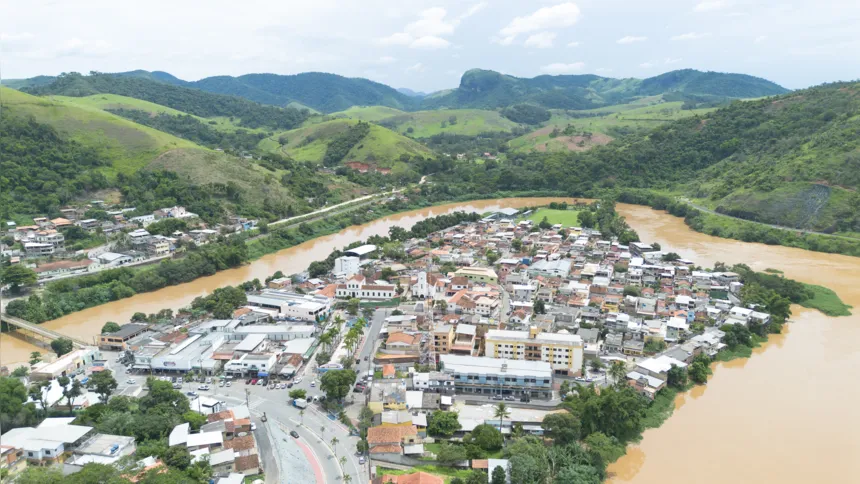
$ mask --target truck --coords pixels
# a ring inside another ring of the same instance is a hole
[[[308,403],[306,399],[299,398],[295,399],[294,398],[293,405],[294,407],[302,409],[306,408],[308,405]]]

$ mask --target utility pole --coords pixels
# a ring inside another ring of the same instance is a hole
[[[250,396],[250,390],[247,388],[245,388],[246,400],[246,406],[248,406],[250,412],[250,402],[249,404]]]

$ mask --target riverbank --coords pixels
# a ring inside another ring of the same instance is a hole
[[[628,190],[617,191],[614,196],[620,202],[646,206],[684,219],[684,223],[694,231],[709,235],[746,242],[759,242],[768,245],[777,245],[819,252],[838,254],[860,257],[860,240],[842,236],[811,233],[800,229],[796,230],[749,221],[726,215],[703,211],[683,201],[648,190]]]
[[[756,358],[736,358],[711,364],[714,372],[707,384],[676,395],[672,417],[659,426],[645,431],[639,443],[629,446],[626,454],[608,468],[611,484],[667,483],[780,482],[790,484],[810,482],[841,482],[845,475],[853,475],[860,444],[855,437],[860,430],[860,418],[852,409],[860,394],[860,389],[844,383],[860,377],[860,355],[854,342],[860,341],[860,316],[856,312],[850,316],[836,318],[793,304],[791,322],[785,325],[781,334],[773,335],[748,352]],[[619,205],[618,209],[646,242],[658,242],[664,251],[675,252],[702,265],[747,263],[757,271],[775,269],[789,278],[809,284],[829,287],[848,305],[860,305],[860,288],[856,283],[860,258],[725,239],[694,232],[679,218],[641,205]]]

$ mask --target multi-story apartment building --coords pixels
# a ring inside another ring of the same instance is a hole
[[[489,330],[485,336],[485,356],[499,358],[510,358],[516,360],[539,361],[549,363],[556,374],[566,374],[579,372],[582,368],[584,347],[582,338],[578,335],[569,334],[565,332],[555,333],[543,333],[537,327],[531,326],[528,331],[496,330]]]
[[[442,372],[452,377],[457,394],[469,394],[527,396],[537,398],[550,398],[552,394],[552,380],[553,372],[550,364],[540,361],[530,361],[455,355],[441,355]]]
[[[440,354],[447,354],[453,345],[455,336],[454,326],[445,324],[446,325],[440,325],[434,328],[432,332],[432,348],[435,353]]]

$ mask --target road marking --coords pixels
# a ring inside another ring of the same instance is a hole
[[[315,477],[317,484],[325,484],[325,473],[321,463],[318,457],[313,449],[299,439],[293,439],[302,450],[308,459],[308,461],[313,463]],[[280,422],[279,424],[288,436],[289,435],[288,431]]]

